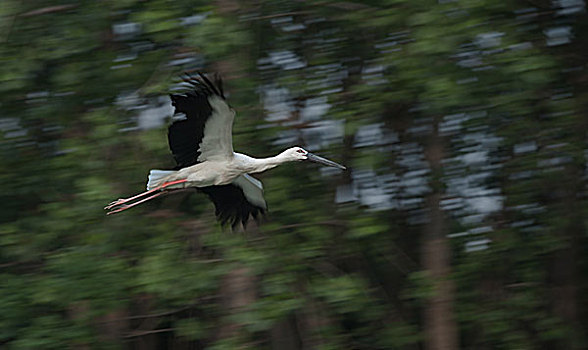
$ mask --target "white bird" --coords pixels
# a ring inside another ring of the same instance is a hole
[[[168,143],[177,164],[175,170],[150,170],[146,191],[130,198],[119,199],[112,202],[104,208],[111,214],[120,212],[165,194],[176,192],[182,189],[195,188],[209,196],[215,206],[217,219],[223,224],[230,223],[233,227],[241,223],[245,226],[250,217],[256,218],[268,209],[263,196],[263,187],[260,181],[249,175],[267,170],[287,162],[307,160],[345,170],[344,166],[313,154],[300,147],[292,147],[273,157],[260,159],[234,152],[232,142],[232,127],[235,111],[228,106],[223,93],[221,80],[217,75],[214,84],[200,72],[198,77],[190,77],[184,80],[189,84],[191,90],[184,94],[171,94],[172,104],[175,108],[174,114],[183,114],[186,118],[172,122],[168,131]]]

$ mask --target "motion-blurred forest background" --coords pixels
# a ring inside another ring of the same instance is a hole
[[[587,298],[588,18],[583,0],[500,0],[246,1],[90,0],[86,1],[2,0],[0,7],[0,182],[0,348],[18,349],[587,349]],[[220,72],[231,105],[238,111],[233,133],[236,151],[267,158],[295,144],[349,166],[346,172],[300,163],[283,166],[261,175],[270,212],[264,223],[233,233],[215,223],[213,204],[203,195],[168,197],[108,218],[102,208],[111,200],[143,191],[149,169],[173,167],[166,140],[166,127],[172,112],[168,94],[176,88],[182,71]]]

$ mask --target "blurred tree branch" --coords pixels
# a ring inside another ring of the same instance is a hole
[[[147,336],[148,335],[162,333],[173,332],[177,329],[173,328],[165,328],[163,329],[152,330],[140,331],[135,331],[123,336],[123,338],[131,338]]]
[[[28,17],[47,14],[52,13],[64,11],[76,8],[80,5],[76,4],[67,4],[65,5],[59,5],[46,7],[33,10],[20,14],[20,17]]]

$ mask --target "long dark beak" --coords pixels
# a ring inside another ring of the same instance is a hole
[[[330,160],[324,158],[311,153],[307,153],[306,155],[308,160],[317,163],[324,165],[338,168],[342,170],[346,170],[346,167],[339,164]]]

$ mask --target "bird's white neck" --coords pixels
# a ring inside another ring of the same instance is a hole
[[[250,158],[253,160],[252,165],[252,170],[248,173],[257,173],[265,171],[273,168],[281,164],[292,161],[285,156],[284,151],[276,156],[267,158]]]

